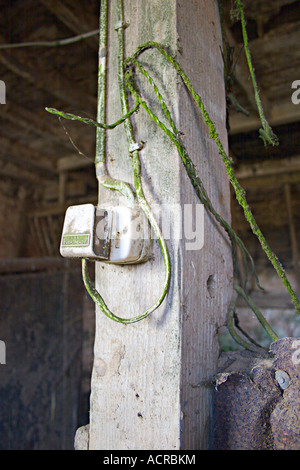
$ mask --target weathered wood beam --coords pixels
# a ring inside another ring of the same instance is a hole
[[[97,187],[98,189],[98,182],[96,178],[95,172],[85,171],[81,172],[81,171],[74,170],[69,172],[69,176],[71,181],[76,182],[80,182],[85,184],[96,190]]]
[[[52,205],[48,207],[42,208],[38,208],[31,210],[28,211],[26,215],[29,217],[39,217],[64,214],[66,210],[69,205],[67,202],[65,205],[57,204]],[[80,197],[76,198],[76,202],[77,204],[81,204],[90,203],[96,205],[97,203],[97,197],[93,196],[83,196],[85,197]]]
[[[277,126],[299,121],[300,119],[300,106],[292,103],[291,100],[286,100],[286,101],[279,103],[274,104],[270,106],[268,116],[268,121],[271,126]],[[230,126],[230,134],[235,135],[233,134],[244,133],[257,129],[261,128],[261,123],[259,117],[257,113],[250,113],[249,117],[245,116],[240,113],[234,112],[229,116]]]
[[[298,50],[299,44],[299,34],[300,20],[294,21],[296,22],[291,21],[273,28],[261,38],[253,39],[249,45],[253,59],[254,65],[256,63],[262,67],[265,74],[281,72],[280,71],[282,67],[290,67],[294,65],[299,65],[299,60],[298,56],[295,52]],[[288,53],[288,63],[286,56]]]
[[[59,204],[64,205],[66,201],[66,197],[67,193],[66,194],[67,188],[68,176],[68,172],[66,171],[60,171],[59,174],[58,194],[58,198]]]
[[[255,177],[256,178],[269,176],[276,175],[280,175],[284,173],[291,173],[300,172],[300,156],[295,156],[288,159],[276,160],[276,162],[273,160],[265,161],[258,163],[250,164],[252,165],[246,164],[240,165],[236,171],[236,175],[239,180],[251,178]]]
[[[23,169],[9,162],[7,163],[1,161],[0,168],[0,177],[9,178],[13,180],[16,180],[22,184],[30,186],[35,185],[40,186],[50,179],[42,175],[36,175],[38,174]]]
[[[57,165],[58,171],[65,171],[74,170],[91,166],[95,163],[90,159],[78,156],[67,156],[61,158],[57,161]]]
[[[230,244],[225,234],[205,212],[204,227],[204,246],[190,250],[183,239],[179,240],[174,231],[167,241],[171,260],[172,282],[166,302],[149,317],[133,325],[120,325],[110,320],[97,308],[89,435],[89,450],[137,449],[146,450],[206,449],[209,445],[209,436],[211,405],[209,386],[217,368],[218,349],[217,330],[225,321],[227,308],[232,294],[232,261]],[[175,1],[125,0],[124,5],[126,21],[131,25],[126,29],[126,48],[129,54],[147,38],[157,41],[165,40],[174,51],[179,37],[183,53],[179,55],[180,63],[203,100],[213,121],[218,120],[218,132],[227,152],[226,114],[223,70],[220,52],[221,36],[217,2],[201,0]],[[148,54],[143,58],[155,75],[157,84],[168,90],[168,108],[175,110],[188,151],[193,158],[214,207],[230,223],[229,183],[224,165],[221,164],[216,146],[210,144],[208,128],[199,117],[184,88],[178,84],[177,75],[158,54]],[[168,217],[174,204],[179,210],[172,220],[172,227],[181,227],[180,216],[189,204],[200,210],[199,201],[184,170],[176,149],[145,113],[138,113],[135,120],[138,138],[147,143],[141,153],[143,165],[142,176],[148,201],[152,204],[159,200],[163,218]],[[131,317],[148,308],[157,298],[163,286],[164,269],[158,245],[154,244],[152,260],[140,265],[118,266],[96,262],[96,286],[113,312],[121,316]],[[118,54],[118,38],[114,26],[118,21],[116,14],[116,1],[110,0],[109,64],[108,122],[113,122],[120,113],[116,58]],[[129,152],[123,128],[119,125],[110,135],[108,142],[108,154],[115,155],[110,167],[113,175],[131,183],[133,179],[131,161],[123,157]],[[100,188],[99,201],[104,204],[118,204],[119,196],[104,188]],[[151,108],[156,102],[156,96],[150,96],[149,101]],[[194,59],[197,50],[197,65]]]
[[[54,15],[72,31],[77,34],[84,33],[98,28],[97,19],[94,17],[90,15],[88,19],[86,12],[81,7],[80,2],[72,2],[72,6],[68,6],[66,3],[60,0],[38,0],[43,5]],[[95,50],[98,50],[98,36],[95,36],[86,40],[89,45]]]
[[[71,198],[84,196],[86,193],[86,181],[68,181],[65,189],[66,199]],[[43,197],[45,201],[55,200],[59,200],[59,186],[58,182],[51,182],[44,186]]]
[[[57,173],[54,163],[54,161],[52,165],[47,157],[41,154],[37,151],[33,149],[26,147],[21,144],[10,139],[6,137],[2,136],[1,138],[0,153],[0,160],[7,162],[12,163],[18,167],[20,167],[30,171],[34,173],[45,175],[49,178],[54,177]]]
[[[41,258],[0,258],[0,274],[20,273],[25,272],[29,272],[40,271],[65,268],[70,268],[73,264],[73,267],[77,268],[76,261],[74,262],[61,257],[43,257]]]
[[[24,58],[24,52],[21,52],[17,49],[8,51],[2,50],[0,56],[0,62],[9,70],[13,73],[19,76],[33,85],[37,88],[51,94],[60,100],[62,104],[66,103],[74,107],[82,108],[83,105],[87,109],[95,109],[96,103],[96,97],[89,95],[87,90],[81,89],[78,85],[76,86],[60,74],[58,75],[46,73],[40,70],[38,72],[30,67]],[[0,34],[0,43],[6,43],[4,39]],[[54,84],[59,80],[59,87]]]
[[[269,191],[274,188],[278,188],[282,186],[287,183],[292,184],[298,184],[300,181],[300,172],[299,171],[293,172],[282,173],[266,176],[261,177],[257,177],[253,176],[248,178],[242,179],[238,178],[245,190],[249,191],[252,190],[265,190],[267,187]]]
[[[30,111],[9,99],[6,104],[0,108],[0,118],[4,120],[8,121],[17,127],[20,127],[25,130],[37,134],[49,142],[57,143],[70,151],[73,148],[69,140],[65,138],[63,133],[59,134],[58,129],[54,122],[53,118],[45,111],[45,115],[42,119],[39,113],[37,114],[31,110]]]
[[[244,0],[243,2],[244,4],[247,18],[251,18],[256,19],[262,15],[264,18],[266,20],[274,14],[280,11],[280,8],[285,5],[287,5],[294,2],[296,0],[275,0],[277,1],[270,0],[262,2],[259,0]],[[228,1],[229,5],[230,7],[230,3]]]

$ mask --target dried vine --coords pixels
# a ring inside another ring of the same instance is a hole
[[[253,260],[242,242],[230,226],[214,209],[194,164],[189,156],[174,122],[162,96],[152,78],[138,60],[141,54],[150,49],[157,51],[169,62],[179,75],[201,112],[204,122],[208,126],[210,138],[214,140],[225,166],[229,180],[234,189],[238,201],[243,209],[245,217],[267,256],[290,295],[297,313],[300,313],[300,303],[286,276],[285,272],[277,256],[273,253],[255,220],[250,207],[247,202],[244,190],[239,183],[234,173],[231,161],[224,149],[213,122],[205,108],[200,96],[195,90],[189,79],[177,61],[169,52],[167,48],[156,42],[150,40],[139,46],[133,55],[125,60],[123,54],[123,7],[122,0],[118,0],[118,9],[121,28],[118,28],[119,42],[119,65],[119,81],[121,94],[122,111],[123,115],[115,124],[107,125],[98,118],[97,122],[59,111],[48,108],[46,109],[51,112],[67,119],[79,120],[86,124],[90,124],[102,129],[111,129],[124,122],[129,144],[135,143],[130,118],[141,106],[154,121],[166,134],[176,146],[195,191],[200,200],[216,219],[226,230],[230,237],[234,253],[236,245],[240,247],[243,254],[246,271],[249,259],[255,275],[255,270]],[[235,285],[233,298],[228,311],[227,324],[229,331],[237,342],[250,350],[252,346],[238,335],[234,327],[234,318],[235,306],[238,295],[242,296],[256,315],[265,330],[272,340],[278,338],[259,310],[249,298],[246,293],[247,278],[239,285]],[[262,125],[260,135],[264,141],[277,146],[278,141],[265,118],[260,99],[250,55],[242,1],[236,0],[236,5],[239,10],[243,34],[246,55],[255,94],[255,98]],[[151,85],[158,99],[162,109],[170,125],[171,130],[165,126],[153,112],[144,99],[137,85],[136,74],[137,68]],[[149,218],[148,208],[143,195],[140,177],[140,164],[137,151],[132,152],[135,186],[137,195],[140,203]],[[124,87],[125,83],[129,92],[136,100],[135,106],[129,111]],[[123,75],[123,64],[125,69],[125,75]],[[93,290],[92,294],[97,297],[97,295]]]
[[[259,130],[260,137],[263,141],[265,145],[268,143],[272,145],[278,145],[278,139],[272,130],[265,116],[261,100],[259,95],[259,91],[252,62],[251,55],[248,42],[248,36],[246,26],[246,22],[244,12],[244,6],[241,0],[235,0],[236,10],[240,19],[241,23],[244,45],[245,53],[252,82],[254,91],[255,100],[262,125],[262,129]]]

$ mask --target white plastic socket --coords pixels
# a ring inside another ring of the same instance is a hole
[[[60,248],[60,252],[63,257],[74,258],[85,258],[103,261],[118,264],[129,264],[138,263],[148,260],[152,250],[152,245],[148,220],[139,207],[131,208],[124,206],[108,206],[96,207],[91,204],[84,204],[70,207],[66,211]]]

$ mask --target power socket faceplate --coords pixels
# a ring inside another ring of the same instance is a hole
[[[151,254],[152,248],[152,243],[150,233],[149,223],[146,217],[139,207],[131,208],[124,206],[101,206],[96,207],[91,204],[85,204],[69,207],[66,212],[60,248],[60,252],[62,256],[72,258],[86,258],[118,264],[128,264],[139,263],[147,260]]]

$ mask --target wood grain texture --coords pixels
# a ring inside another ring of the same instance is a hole
[[[232,271],[230,246],[225,235],[206,213],[204,247],[200,250],[186,251],[186,240],[174,238],[174,227],[180,223],[179,212],[170,209],[198,202],[178,154],[161,130],[157,128],[146,114],[140,111],[135,119],[136,139],[146,142],[141,154],[143,183],[146,196],[151,205],[161,205],[163,221],[172,213],[172,237],[167,241],[172,265],[171,283],[167,299],[151,317],[138,323],[126,326],[114,323],[97,310],[90,416],[90,449],[139,449],[148,450],[197,449],[209,447],[210,391],[204,384],[212,378],[216,368],[218,349],[216,336],[218,325],[223,324],[227,305],[229,301]],[[177,56],[203,99],[226,147],[225,108],[219,19],[216,2],[194,1],[127,0],[125,6],[127,56],[131,54],[140,43],[150,40],[161,42],[176,52],[178,37],[183,52]],[[229,187],[223,164],[196,109],[173,71],[163,58],[154,52],[148,52],[141,56],[164,96],[180,130],[184,133],[184,141],[215,206],[226,219],[230,221]],[[163,261],[155,241],[152,260],[140,266],[115,266],[96,263],[96,285],[111,309],[118,315],[132,316],[148,308],[159,297],[164,275]],[[108,134],[108,161],[110,175],[132,183],[132,170],[123,128],[117,128]],[[110,15],[109,94],[108,121],[113,122],[120,114],[116,69],[117,41],[115,30],[115,1],[110,1]],[[150,87],[143,82],[142,86],[144,97],[163,120]],[[112,198],[108,190],[101,189],[99,193],[100,204]]]

